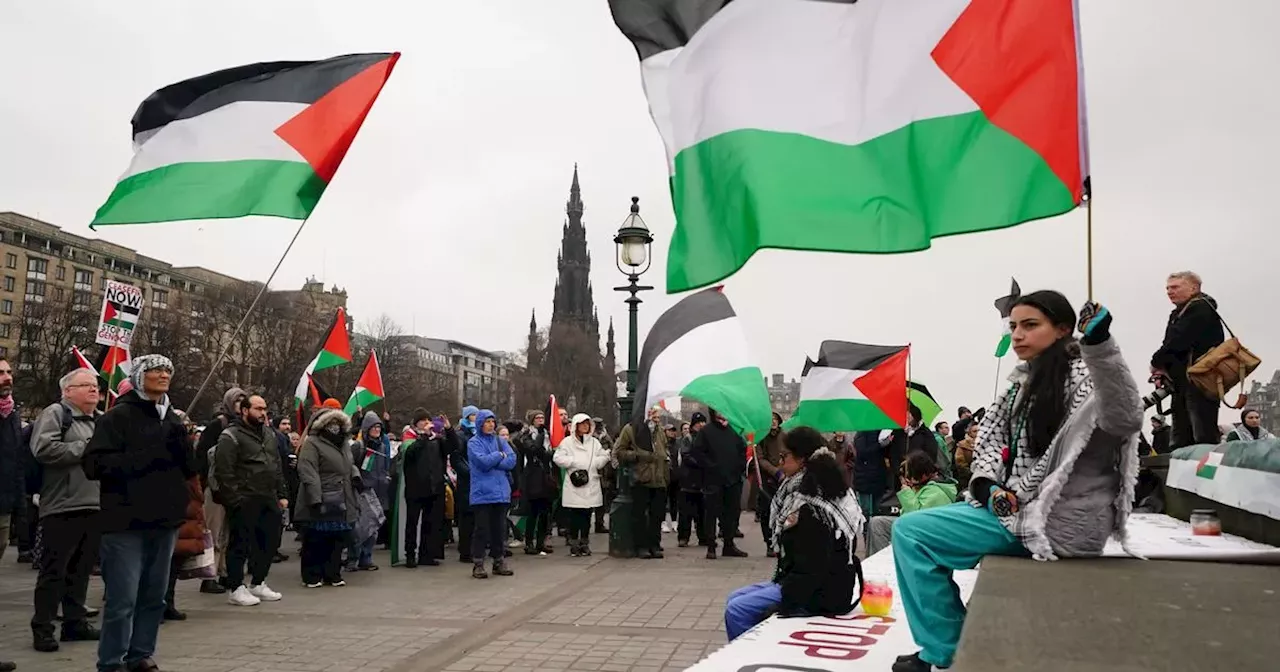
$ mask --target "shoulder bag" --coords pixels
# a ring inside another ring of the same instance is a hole
[[[1187,377],[1198,388],[1208,396],[1220,400],[1227,408],[1242,409],[1247,404],[1248,396],[1244,392],[1243,384],[1248,375],[1261,364],[1261,360],[1240,342],[1217,310],[1210,302],[1204,301],[1217,317],[1230,337],[1193,362],[1187,369]],[[1226,403],[1226,391],[1238,384],[1242,386],[1234,405]]]

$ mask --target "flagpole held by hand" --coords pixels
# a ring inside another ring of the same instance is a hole
[[[1084,182],[1084,194],[1086,214],[1086,237],[1087,259],[1087,291],[1088,299],[1091,303],[1094,298],[1093,265],[1093,237],[1092,212],[1091,179],[1086,178]]]

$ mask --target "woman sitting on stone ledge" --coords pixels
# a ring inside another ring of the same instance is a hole
[[[745,586],[730,594],[725,607],[726,632],[731,641],[761,622],[774,612],[782,616],[836,616],[848,613],[852,608],[856,588],[861,579],[861,566],[855,554],[857,540],[863,521],[861,510],[847,485],[834,453],[825,447],[822,435],[810,427],[799,427],[786,433],[779,454],[779,467],[785,477],[771,502],[772,544],[778,551],[776,570],[772,581]]]
[[[993,404],[980,426],[966,502],[920,511],[896,521],[892,542],[899,591],[914,639],[922,651],[897,659],[893,672],[922,672],[951,666],[966,612],[950,573],[975,567],[986,554],[1032,556],[1039,560],[1100,555],[1110,535],[1124,540],[1125,523],[1132,506],[1138,465],[1136,440],[1142,424],[1142,405],[1135,383],[1109,330],[1111,316],[1104,307],[1090,302],[1080,311],[1080,343],[1071,336],[1077,317],[1062,293],[1042,290],[1020,298],[1010,314],[1013,348],[1022,362],[1010,377],[1011,387]]]

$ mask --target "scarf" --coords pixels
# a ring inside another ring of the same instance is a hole
[[[856,541],[862,530],[864,517],[852,491],[848,492],[840,500],[829,500],[804,494],[798,490],[806,471],[802,470],[783,481],[771,502],[772,543],[780,560],[786,551],[780,541],[788,517],[805,506],[809,506],[811,513],[834,533],[837,539],[843,537],[847,539],[848,565],[856,561]]]
[[[1242,440],[1262,440],[1274,438],[1272,434],[1266,429],[1262,427],[1252,428],[1242,423],[1236,427],[1236,435]],[[0,404],[0,413],[7,415],[9,411],[4,409]],[[10,396],[10,409],[11,411],[12,402]]]
[[[2,397],[0,397],[0,417],[6,418],[11,414],[15,407],[16,403],[11,393]]]

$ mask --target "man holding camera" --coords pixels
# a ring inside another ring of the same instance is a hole
[[[1216,444],[1221,439],[1217,421],[1219,400],[1203,393],[1187,378],[1187,369],[1194,361],[1225,341],[1215,299],[1202,292],[1202,282],[1198,275],[1188,270],[1171,274],[1166,282],[1166,293],[1174,308],[1170,316],[1162,345],[1153,355],[1151,361],[1152,378],[1172,387],[1172,413],[1173,421],[1171,449],[1196,444]]]

